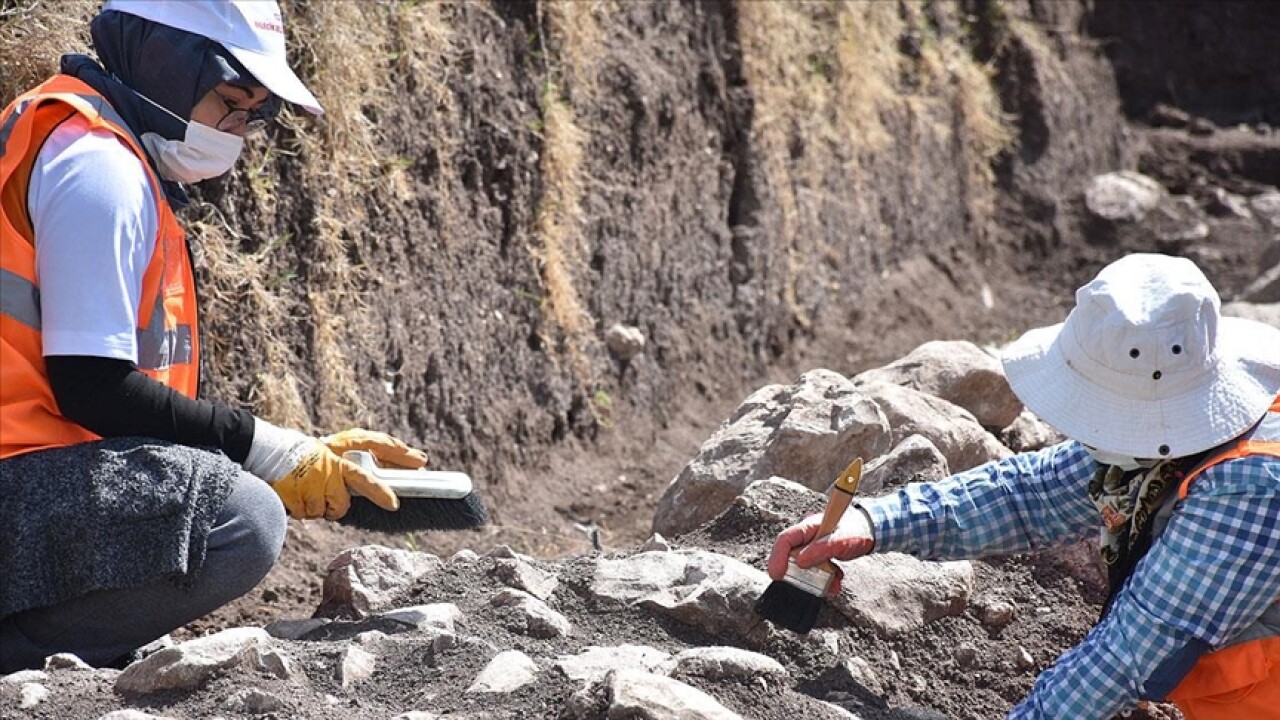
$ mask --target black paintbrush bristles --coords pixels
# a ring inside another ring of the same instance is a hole
[[[341,524],[368,530],[397,533],[436,530],[462,530],[480,527],[488,523],[488,515],[480,496],[474,492],[460,499],[401,497],[399,510],[392,512],[385,511],[365,498],[352,495],[350,511],[339,520]]]
[[[812,629],[824,603],[824,599],[784,580],[772,582],[754,605],[754,609],[757,614],[779,626],[786,628],[798,634],[806,634]]]

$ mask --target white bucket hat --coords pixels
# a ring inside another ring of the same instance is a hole
[[[1280,330],[1254,321],[1219,316],[1220,298],[1200,269],[1188,259],[1154,254],[1133,254],[1111,263],[1076,293],[1076,306],[1062,324],[1030,331],[1003,351],[1003,365],[1012,389],[1036,415],[1072,439],[1101,450],[1137,458],[1183,457],[1208,450],[1246,431],[1264,415],[1280,390]]]
[[[272,93],[287,101],[301,106],[313,114],[320,115],[323,111],[318,102],[287,64],[283,19],[279,6],[274,0],[108,0],[102,10],[124,12],[168,26],[206,37],[222,45]]]

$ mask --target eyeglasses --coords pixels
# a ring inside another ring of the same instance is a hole
[[[238,108],[234,101],[219,93],[217,96],[227,110],[225,114],[215,126],[219,131],[228,132],[242,131],[244,135],[256,134],[265,128],[267,121],[274,116],[273,104],[270,100],[253,109]]]

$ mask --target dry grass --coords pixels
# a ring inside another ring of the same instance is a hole
[[[865,216],[874,219],[875,188],[866,187],[866,165],[886,153],[899,153],[896,162],[911,167],[904,159],[928,138],[930,146],[954,146],[964,167],[962,193],[979,227],[993,210],[994,187],[990,161],[1013,140],[991,82],[990,69],[977,63],[959,38],[934,36],[923,16],[924,2],[793,1],[789,2],[737,1],[745,73],[756,101],[752,137],[780,210],[782,243],[788,255],[784,300],[802,329],[810,324],[805,310],[797,298],[797,288],[809,276],[808,259],[833,254],[819,239],[804,236],[804,228],[817,226],[818,202],[847,202]],[[820,192],[825,183],[822,172],[831,157],[842,158],[852,185],[845,198],[830,198]],[[905,55],[898,42],[908,33],[921,39],[919,56]],[[917,172],[907,180],[920,189],[937,180]]]
[[[543,309],[549,321],[563,336],[565,355],[580,387],[589,394],[596,381],[588,349],[599,342],[592,334],[594,323],[583,303],[574,278],[582,272],[582,259],[586,253],[581,202],[585,191],[583,155],[588,137],[576,121],[573,102],[586,103],[597,91],[596,78],[604,53],[603,26],[613,5],[597,0],[582,2],[564,1],[539,4],[539,13],[543,12],[550,51],[544,53],[548,69],[540,95],[542,146],[539,164],[543,190],[535,210],[534,229],[538,245],[533,251],[544,285]],[[608,414],[591,402],[596,419],[601,420]]]
[[[607,22],[608,13],[614,9],[613,3],[602,0],[558,0],[540,4],[540,11],[545,13],[549,36],[555,40],[559,67],[564,76],[562,88],[581,100],[591,96],[597,91],[597,75],[605,52],[603,22]]]
[[[581,227],[583,219],[581,204],[583,185],[581,174],[582,158],[586,135],[575,125],[572,109],[563,98],[556,84],[549,81],[544,86],[541,98],[543,127],[543,139],[540,166],[543,189],[535,214],[535,231],[539,244],[533,253],[541,269],[545,295],[543,306],[548,318],[565,336],[571,363],[581,381],[588,381],[591,375],[589,360],[582,351],[581,342],[591,329],[592,320],[583,306],[574,281],[574,273],[580,269],[583,252]]]
[[[15,97],[57,73],[59,57],[65,53],[88,52],[89,44],[88,22],[96,13],[101,3],[96,0],[0,0],[0,106],[6,105]]]

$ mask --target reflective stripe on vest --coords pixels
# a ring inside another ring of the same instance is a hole
[[[155,302],[152,316],[145,329],[136,330],[138,368],[146,370],[161,370],[176,364],[186,364],[192,361],[192,333],[190,325],[182,324],[171,330],[165,328],[163,302]],[[0,315],[5,315],[35,330],[41,330],[39,290],[34,284],[0,267]]]
[[[0,116],[0,203],[4,209],[0,222],[0,458],[97,439],[96,435],[61,415],[44,366],[40,292],[36,266],[35,238],[26,206],[32,168],[45,139],[65,120],[78,116],[86,119],[91,130],[111,132],[142,164],[158,215],[154,249],[143,272],[136,310],[137,367],[148,376],[191,398],[197,395],[199,355],[198,322],[193,272],[183,233],[138,139],[104,98],[80,80],[61,74],[15,100]]]

